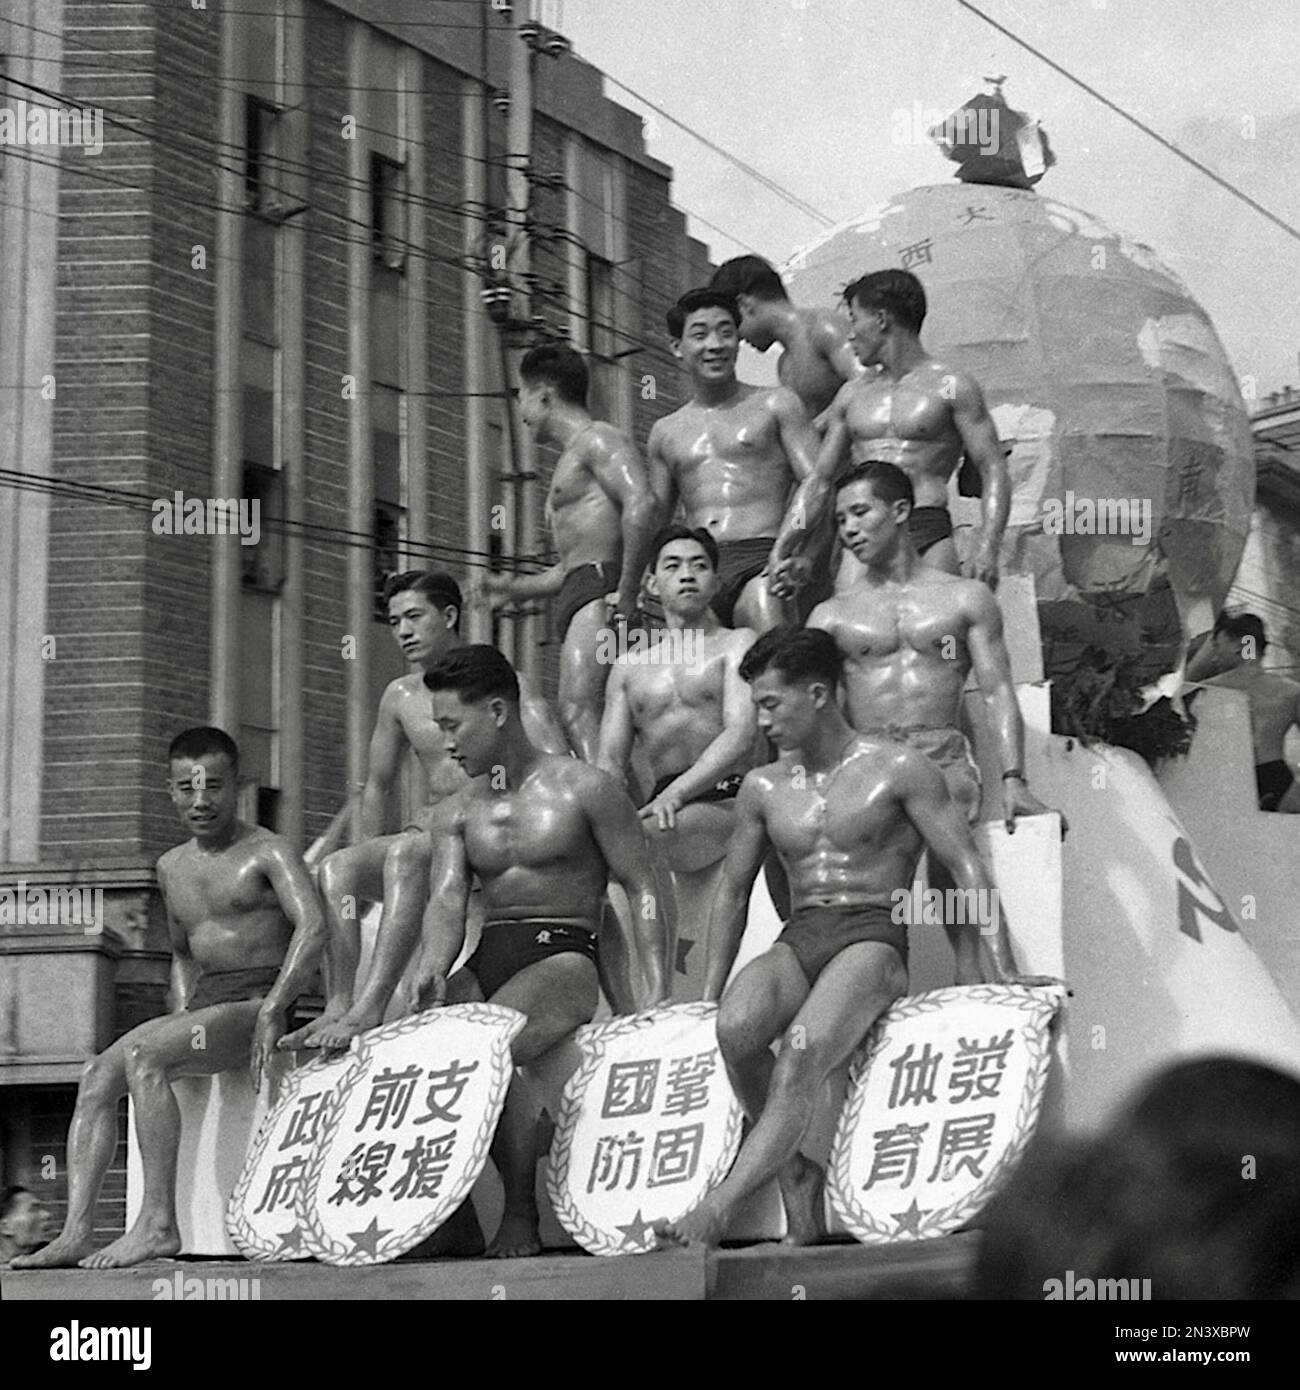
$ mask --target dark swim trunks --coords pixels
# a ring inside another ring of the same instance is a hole
[[[734,610],[746,585],[765,569],[775,543],[775,537],[760,537],[741,540],[719,542],[718,572],[720,585],[711,605],[720,622],[727,627],[733,626]]]
[[[694,795],[684,805],[718,802],[736,798],[745,774],[734,774],[718,781],[714,786]],[[675,773],[666,775],[657,781],[648,800],[652,801],[658,796],[682,774]]]
[[[206,971],[201,975],[189,1004],[190,1012],[215,1005],[247,1001],[263,997],[270,992],[280,972],[279,966],[212,972]]]
[[[898,953],[905,968],[907,963],[907,925],[893,921],[893,909],[887,906],[858,904],[800,908],[795,910],[776,941],[791,948],[810,984],[814,983],[832,959],[849,946],[861,942],[876,942],[893,947]]]
[[[1285,760],[1280,759],[1256,765],[1255,771],[1256,775],[1259,809],[1267,811],[1276,811],[1280,802],[1296,780],[1289,765]]]
[[[574,924],[541,919],[485,922],[477,949],[463,967],[474,973],[486,1000],[491,1000],[506,982],[528,966],[554,955],[569,952],[581,954],[595,963],[598,937],[592,932]]]
[[[573,619],[581,609],[595,600],[617,591],[621,577],[620,567],[608,562],[587,562],[567,572],[555,601],[554,614],[557,635],[562,642]]]
[[[954,533],[950,514],[945,506],[917,506],[912,509],[909,519],[909,529],[912,541],[918,553],[923,554],[930,548],[942,540],[951,537]]]

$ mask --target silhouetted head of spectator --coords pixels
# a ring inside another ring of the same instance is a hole
[[[1043,1299],[1049,1280],[1149,1280],[1152,1299],[1268,1299],[1300,1296],[1300,1080],[1259,1063],[1227,1058],[1205,1058],[1172,1065],[1147,1085],[1097,1138],[1067,1144],[1037,1143],[1008,1185],[986,1211],[975,1286],[978,1297]]]

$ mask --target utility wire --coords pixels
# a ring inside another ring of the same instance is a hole
[[[1153,140],[1295,239],[1300,241],[1300,231],[1241,190],[1227,179],[1201,162],[1083,80],[967,0],[955,0],[958,5],[973,14],[1048,66]]]

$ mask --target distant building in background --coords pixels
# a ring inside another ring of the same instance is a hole
[[[306,846],[364,777],[368,737],[381,688],[404,668],[376,599],[385,571],[435,566],[471,581],[495,555],[546,556],[541,500],[553,460],[512,445],[506,343],[486,308],[486,274],[507,236],[508,123],[518,19],[476,0],[397,6],[377,0],[246,0],[236,8],[162,1],[113,7],[10,0],[0,21],[0,105],[103,108],[103,152],[35,145],[3,151],[0,178],[0,887],[104,889],[104,922],[0,924],[0,1182],[40,1179],[38,1155],[54,1154],[59,1178],[73,1086],[87,1055],[162,1007],[168,960],[153,863],[181,834],[164,787],[166,745],[185,726],[215,722],[237,737],[244,757],[245,812]],[[670,200],[670,170],[645,152],[641,119],[603,96],[601,75],[544,31],[532,35],[533,111],[530,222],[532,336],[565,336],[595,359],[593,406],[644,441],[652,423],[683,400],[662,324],[669,303],[713,269]],[[260,539],[156,534],[154,502],[243,497],[260,503]],[[544,677],[551,664],[544,621],[496,624],[477,611],[464,624]]]
[[[1257,472],[1255,506],[1249,537],[1227,601],[1229,607],[1255,611],[1264,621],[1272,643],[1264,659],[1265,666],[1285,669],[1293,679],[1300,679],[1300,391],[1289,387],[1265,397],[1251,416]]]

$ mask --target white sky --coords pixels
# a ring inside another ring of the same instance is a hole
[[[949,110],[981,89],[985,74],[1006,74],[1009,104],[1040,116],[1058,160],[1039,188],[1152,246],[1209,311],[1245,389],[1253,376],[1258,394],[1300,381],[1300,243],[951,0],[564,0],[557,18],[583,58],[646,96],[838,221],[916,185],[948,181],[954,168],[930,143],[897,144],[898,112]],[[1299,0],[976,0],[984,11],[1294,226],[1300,228],[1300,9]],[[675,169],[674,201],[778,262],[815,236],[821,227],[680,130],[651,115],[647,121],[649,149]],[[721,259],[747,248],[692,219],[691,229]],[[638,104],[614,88],[609,94],[634,110]]]

